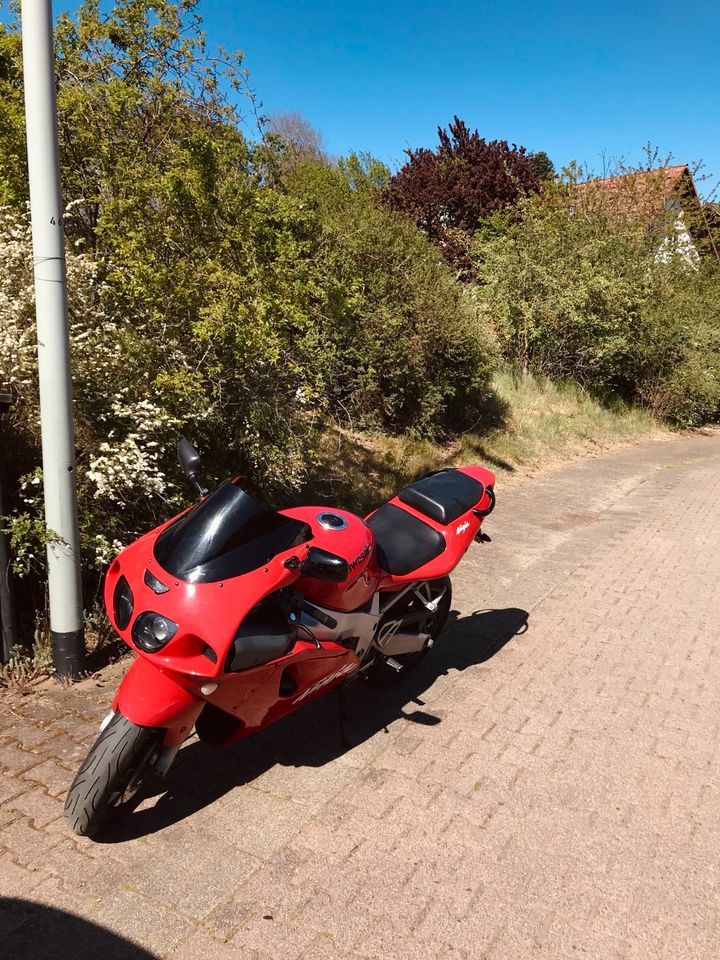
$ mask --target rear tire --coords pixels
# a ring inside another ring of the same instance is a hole
[[[400,671],[388,664],[386,657],[379,655],[376,661],[366,674],[368,680],[372,685],[385,686],[402,677],[410,670],[414,668],[427,654],[432,644],[428,641],[422,649],[416,652],[394,656],[393,659],[403,667]],[[429,582],[434,591],[444,589],[444,593],[437,609],[434,614],[428,614],[427,622],[421,625],[420,632],[428,632],[433,643],[438,639],[444,627],[451,608],[452,600],[452,587],[450,577],[443,577]]]
[[[117,711],[91,749],[72,783],[65,802],[64,816],[73,831],[80,836],[92,837],[96,835],[109,818],[139,787],[162,740],[163,730],[135,725]]]

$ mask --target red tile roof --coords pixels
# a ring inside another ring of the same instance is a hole
[[[580,205],[603,206],[613,215],[624,217],[648,229],[662,213],[668,200],[688,195],[697,201],[697,194],[691,172],[686,163],[644,171],[635,171],[627,174],[601,179],[595,179],[573,185],[573,196],[580,201]]]

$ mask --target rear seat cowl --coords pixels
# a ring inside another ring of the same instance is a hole
[[[484,487],[482,483],[465,473],[453,468],[449,468],[428,475],[408,485],[397,495],[399,500],[438,523],[448,525],[479,503],[484,493]]]

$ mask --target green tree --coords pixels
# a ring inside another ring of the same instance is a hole
[[[553,180],[557,175],[552,161],[545,151],[538,151],[533,153],[528,154],[528,158],[536,174],[540,181]]]
[[[16,26],[8,28],[0,24],[0,158],[0,205],[23,203],[27,198],[27,163],[25,139],[25,128],[22,92],[21,38]]]

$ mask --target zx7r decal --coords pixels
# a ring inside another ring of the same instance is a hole
[[[353,671],[356,667],[350,663],[345,665],[338,670],[318,681],[309,687],[299,696],[293,702],[294,705],[308,696],[318,691],[330,683],[344,675]]]

